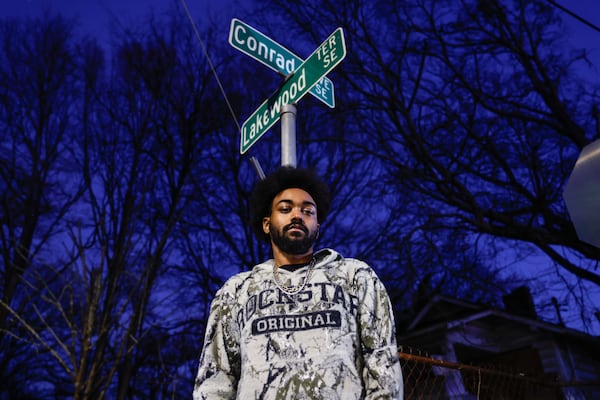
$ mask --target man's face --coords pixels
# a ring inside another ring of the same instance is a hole
[[[319,226],[317,218],[317,211],[316,204],[311,195],[302,189],[290,188],[281,192],[273,198],[271,216],[263,218],[263,229],[266,234],[270,235],[273,245],[278,247],[281,251],[288,254],[301,255],[311,252],[319,233]]]

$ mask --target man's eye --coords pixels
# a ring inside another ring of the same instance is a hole
[[[278,210],[282,213],[286,213],[290,212],[291,208],[287,207],[283,207]]]
[[[306,208],[302,210],[305,215],[314,215],[315,212],[314,209],[310,208]]]

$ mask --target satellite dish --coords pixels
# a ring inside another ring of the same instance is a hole
[[[568,211],[577,233],[579,239],[600,248],[600,139],[584,147],[578,159],[566,185],[564,190],[563,195]]]

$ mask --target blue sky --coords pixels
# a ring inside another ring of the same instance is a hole
[[[34,16],[49,8],[55,11],[59,11],[67,17],[76,17],[81,21],[83,32],[91,33],[104,40],[109,37],[109,22],[116,19],[124,23],[135,23],[145,16],[152,10],[163,10],[171,3],[181,4],[182,0],[23,0],[7,2],[0,9],[0,17],[9,16]],[[592,58],[597,71],[600,71],[600,33],[592,28],[563,13],[565,21],[569,26],[572,33],[568,39],[577,47],[584,47],[592,50]],[[184,0],[187,5],[195,21],[208,13],[223,13],[229,20],[234,17],[238,17],[235,10],[243,0]],[[595,25],[600,27],[600,0],[554,0]]]
[[[599,32],[568,15],[563,13],[564,20],[572,34],[570,40],[575,47],[589,48],[592,52],[591,57],[598,73],[600,70],[600,32]],[[555,1],[600,28],[600,0],[557,0]]]
[[[7,2],[0,9],[0,16],[14,16],[37,15],[44,9],[49,7],[53,10],[62,12],[66,17],[78,17],[86,30],[106,35],[108,30],[108,22],[115,17],[133,22],[144,16],[152,9],[161,10],[167,7],[169,3],[176,3],[181,4],[181,0],[24,0]],[[237,0],[185,0],[193,17],[197,19],[209,12],[222,12],[236,18],[235,12]],[[565,15],[565,21],[570,24],[573,30],[573,42],[583,47],[595,48],[597,53],[595,59],[600,60],[600,33],[569,16]],[[556,0],[555,1],[600,27],[600,0]]]
[[[11,2],[0,7],[0,17],[11,17],[34,16],[40,15],[44,10],[50,9],[54,12],[59,12],[67,18],[77,18],[81,23],[82,33],[88,33],[103,41],[109,40],[110,32],[110,22],[117,20],[122,23],[135,25],[141,21],[152,11],[163,11],[171,4],[176,4],[180,10],[183,0],[21,0]],[[220,13],[231,14],[231,18],[235,17],[235,6],[236,0],[184,0],[193,18],[197,21],[208,13]]]
[[[244,0],[20,0],[8,2],[0,8],[0,17],[9,16],[34,16],[49,8],[55,11],[60,11],[64,16],[78,18],[82,25],[83,33],[89,33],[104,42],[108,41],[110,34],[110,21],[118,20],[123,23],[132,23],[133,25],[153,10],[159,11],[165,9],[171,3],[175,3],[181,6],[182,1],[186,3],[194,20],[198,21],[204,15],[215,13],[224,14],[223,20],[230,20],[235,17],[240,17],[235,13],[239,6]],[[568,40],[576,47],[583,47],[591,50],[592,74],[600,77],[600,33],[563,12],[565,22],[569,25],[572,34],[568,35]],[[554,0],[558,3],[597,26],[600,26],[600,0]]]

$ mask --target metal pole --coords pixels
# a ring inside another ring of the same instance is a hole
[[[281,166],[290,166],[295,167],[297,166],[296,153],[296,106],[293,104],[286,104],[282,107],[281,118]]]

